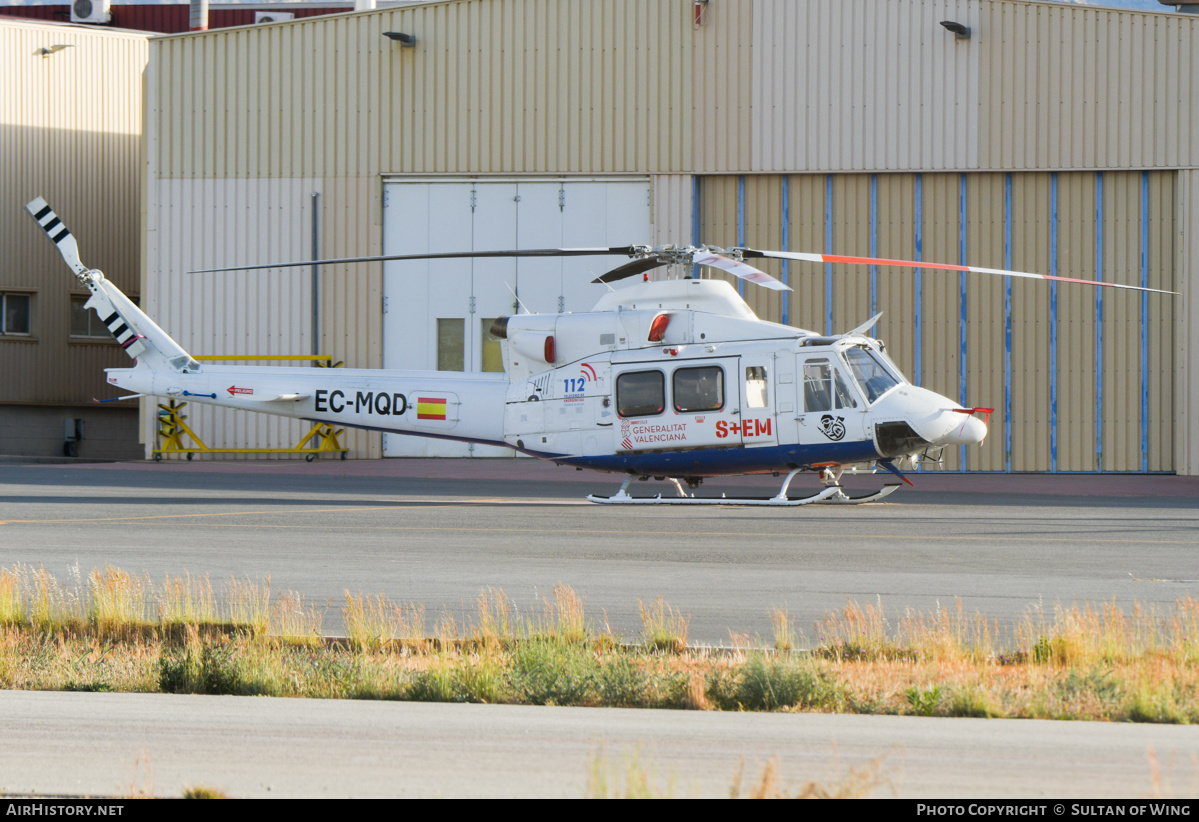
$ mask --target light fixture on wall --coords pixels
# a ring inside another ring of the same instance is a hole
[[[416,45],[416,39],[414,35],[405,33],[388,31],[383,33],[384,36],[394,41],[398,41],[401,46],[410,47]]]
[[[955,35],[955,39],[969,39],[971,35],[971,29],[963,24],[953,21],[940,21],[940,25]]]

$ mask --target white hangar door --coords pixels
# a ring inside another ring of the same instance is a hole
[[[384,186],[384,254],[630,245],[648,243],[651,235],[651,185],[648,178],[611,180],[388,180]],[[389,369],[468,371],[502,371],[498,340],[486,333],[494,318],[523,312],[550,313],[589,311],[607,289],[590,282],[596,276],[627,261],[626,257],[603,257],[385,262],[383,365]],[[384,456],[511,456],[511,449],[391,434],[384,436]]]

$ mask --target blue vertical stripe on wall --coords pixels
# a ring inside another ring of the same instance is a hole
[[[1011,370],[1012,328],[1011,310],[1012,288],[1011,278],[1005,279],[1004,302],[1004,319],[1005,323],[1004,342],[1004,439],[1005,445],[1004,470],[1008,472],[1012,471],[1012,374]],[[1012,270],[1012,175],[1008,172],[1005,176],[1004,210],[1004,269]]]
[[[914,302],[915,314],[914,337],[915,349],[914,366],[914,384],[922,386],[922,268],[917,267],[914,272]],[[915,174],[915,206],[914,229],[915,261],[922,261],[922,174]]]
[[[968,403],[967,354],[968,300],[967,289],[968,285],[966,272],[959,272],[960,298],[959,339],[960,350],[959,361],[959,403],[965,407],[971,407]],[[959,265],[968,266],[967,257],[968,225],[967,218],[967,174],[961,173],[959,185]],[[966,445],[960,447],[960,470],[966,470]]]
[[[785,175],[782,179],[781,202],[782,213],[781,218],[781,239],[783,251],[789,251],[789,181],[790,177]],[[785,291],[781,292],[781,323],[789,326],[789,314],[790,292]],[[781,264],[781,277],[784,285],[789,285],[789,268],[787,259],[782,259]]]
[[[1095,288],[1095,425],[1096,471],[1103,471],[1103,338],[1102,330],[1103,312],[1103,303],[1102,288]],[[1095,225],[1095,246],[1096,262],[1095,280],[1103,281],[1103,172],[1097,172],[1096,178]]]
[[[696,175],[692,175],[692,234],[691,245],[698,246],[701,241],[701,195],[700,178]],[[692,279],[698,279],[700,275],[700,268],[697,264],[692,266]]]
[[[1140,342],[1141,388],[1141,472],[1148,472],[1148,402],[1149,388],[1148,365],[1148,293],[1141,292]],[[1141,227],[1140,284],[1142,288],[1148,288],[1149,205],[1149,173],[1143,170],[1141,182]]]
[[[825,206],[825,254],[833,254],[833,175],[829,174],[826,177]],[[831,263],[825,263],[825,272],[826,334],[830,335],[834,333],[833,326],[833,272]]]
[[[1058,348],[1057,333],[1058,317],[1056,281],[1049,281],[1049,340],[1049,384],[1050,406],[1050,472],[1057,472],[1058,423],[1057,406],[1058,378],[1057,358]],[[1049,263],[1051,276],[1058,276],[1058,177],[1056,171],[1050,175],[1050,254]]]
[[[743,174],[738,177],[737,202],[737,237],[736,242],[738,247],[745,247],[745,178]],[[743,299],[745,292],[745,281],[741,278],[737,278],[737,285],[738,293]]]

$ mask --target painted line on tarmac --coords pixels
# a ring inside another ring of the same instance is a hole
[[[238,511],[93,518],[76,518],[45,520],[0,520],[0,525],[50,525],[96,523],[142,522],[172,519],[201,520],[230,517],[348,513],[455,507],[464,503],[458,501],[428,502],[398,501],[392,504],[376,506],[324,508],[295,510]],[[525,533],[559,534],[565,529],[553,528],[548,529],[418,525],[408,526],[323,525],[195,522],[199,526],[233,528],[305,529],[335,527],[341,530],[389,531],[408,532]],[[1128,538],[1073,537],[1021,537],[1009,535],[919,535],[889,534],[888,539],[907,541],[987,541],[1128,544]],[[572,533],[599,535],[729,537],[728,531],[683,531],[675,529],[653,530],[587,529],[570,528]],[[473,499],[465,502],[482,505],[511,504],[544,505],[593,505],[585,500],[565,501],[512,500],[493,498],[484,500]],[[780,538],[845,539],[847,534],[840,532],[829,533],[788,531],[780,533],[766,532],[755,534],[755,538]],[[1147,540],[1139,538],[1138,545],[1197,545],[1197,540]]]
[[[581,529],[572,527],[535,529],[531,528],[468,527],[464,526],[397,526],[262,524],[205,523],[197,523],[198,527],[231,528],[289,529],[334,528],[340,531],[451,532],[482,533],[547,534],[573,533],[606,536],[638,536],[731,537],[733,533],[725,531],[637,530]],[[1128,544],[1128,539],[1019,537],[986,535],[904,535],[890,534],[887,539],[915,541],[997,541],[1042,543],[1046,542],[1075,543],[1101,543]],[[846,539],[845,533],[812,533],[791,531],[778,533],[766,532],[752,534],[753,538],[779,538]],[[1140,545],[1198,545],[1197,541],[1153,540],[1138,540]]]
[[[409,508],[429,509],[450,507],[467,504],[490,505],[570,505],[589,506],[594,505],[586,500],[543,501],[492,498],[488,499],[474,499],[429,501],[397,500],[387,505],[363,507],[345,507],[297,510],[291,509],[282,510],[193,513],[113,517],[50,519],[43,520],[27,519],[0,520],[0,525],[21,524],[68,524],[176,519],[266,515],[321,514],[327,513],[399,510]]]
[[[89,518],[76,518],[45,520],[0,520],[0,525],[13,524],[69,524],[111,522],[126,522],[175,519],[247,516],[281,514],[311,514],[341,512],[353,512],[391,510],[399,506],[393,505],[368,507],[310,509],[304,510],[245,511],[198,513],[184,513],[159,515]],[[430,505],[425,507],[449,507],[442,505]]]

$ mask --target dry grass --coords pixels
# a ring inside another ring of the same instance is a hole
[[[509,598],[501,590],[489,587],[480,593],[477,603],[477,622],[473,630],[473,638],[485,649],[504,649],[510,647],[515,639],[518,626],[518,620],[515,607]]]
[[[689,619],[663,601],[663,597],[659,596],[656,603],[647,608],[643,602],[639,602],[640,615],[643,625],[643,644],[651,650],[681,653],[687,646],[688,625]]]
[[[194,577],[188,574],[183,577],[166,577],[161,590],[158,595],[158,615],[160,624],[164,626],[179,625],[213,624],[219,621],[216,601],[210,580],[206,577]]]
[[[728,796],[732,799],[831,799],[867,798],[874,796],[884,787],[889,787],[891,783],[881,774],[885,757],[849,768],[843,775],[834,755],[834,774],[828,779],[803,781],[793,786],[786,784],[778,758],[768,760],[757,778],[746,784],[744,780],[745,762],[742,758],[736,763]],[[640,748],[627,753],[614,763],[602,747],[589,760],[586,796],[593,799],[645,799],[677,797],[677,779],[673,773],[663,777],[653,762],[647,762]]]
[[[744,761],[738,763],[730,793],[732,799],[858,799],[873,797],[879,789],[890,784],[882,775],[883,757],[864,764],[850,767],[846,774],[841,774],[838,760],[834,755],[834,776],[825,780],[806,780],[790,791],[781,778],[780,762],[775,758],[766,763],[760,776],[743,792],[742,786]]]
[[[774,639],[774,650],[785,652],[792,651],[798,646],[800,639],[794,625],[794,619],[786,609],[773,608],[770,615]]]
[[[1199,722],[1199,602],[1182,597],[1168,610],[1085,603],[1033,611],[1007,629],[955,602],[953,607],[889,617],[880,605],[850,603],[817,625],[818,645],[811,653],[794,650],[801,638],[786,610],[773,610],[774,647],[766,651],[744,637],[730,652],[688,649],[686,617],[661,599],[640,607],[644,631],[634,646],[588,624],[582,595],[561,584],[532,611],[524,613],[499,589],[482,590],[471,613],[438,615],[429,626],[422,606],[347,593],[342,613],[348,639],[331,645],[321,636],[321,613],[293,591],[273,597],[269,581],[230,579],[219,593],[206,577],[168,577],[161,586],[109,566],[61,584],[44,569],[19,565],[0,572],[0,688],[229,693],[299,696],[659,707],[699,710],[795,710],[944,716],[990,716],[1182,723]]]
[[[151,588],[147,578],[135,576],[107,565],[103,571],[93,570],[88,576],[88,591],[90,595],[89,626],[96,634],[116,638],[123,638],[131,635],[141,635],[153,628],[155,623],[149,617],[149,608],[147,593]]]
[[[121,795],[123,799],[150,799],[155,798],[154,791],[154,781],[153,772],[150,764],[148,750],[143,749],[134,762],[129,783],[125,787]]]
[[[182,793],[182,798],[187,799],[228,799],[229,797],[223,790],[203,785],[187,786]]]
[[[613,764],[602,747],[589,761],[586,797],[593,799],[654,799],[675,797],[675,780],[671,776],[663,783],[654,766],[644,764],[641,751],[635,750],[622,756],[619,763]]]

